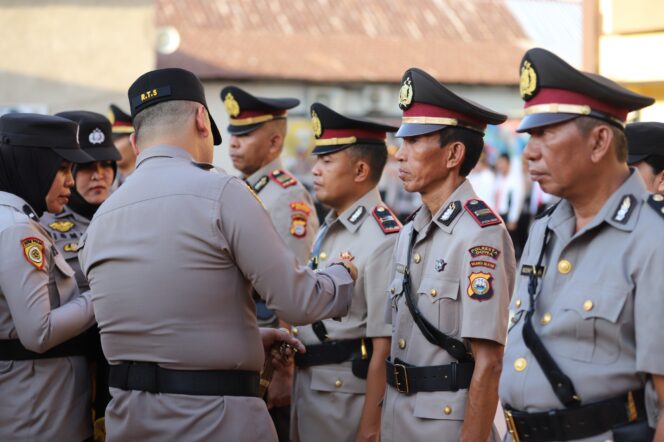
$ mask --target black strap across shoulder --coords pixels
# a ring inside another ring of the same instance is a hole
[[[258,372],[237,370],[178,370],[162,368],[157,363],[128,361],[120,364],[110,366],[109,375],[109,386],[125,390],[136,390],[156,394],[160,393],[211,396],[238,396],[259,397],[259,384],[260,376]]]
[[[404,279],[402,292],[410,313],[423,336],[432,344],[440,347],[449,353],[453,357],[461,362],[472,362],[473,358],[462,341],[453,338],[445,334],[423,317],[419,309],[413,301],[411,297],[410,261],[412,252],[417,235],[417,231],[413,228],[410,239],[408,249],[408,261],[404,273]]]
[[[90,331],[86,331],[80,335],[75,337],[56,346],[43,353],[37,353],[27,349],[23,346],[19,339],[10,339],[0,340],[0,360],[9,360],[18,361],[81,356],[87,355],[92,347],[92,340]]]

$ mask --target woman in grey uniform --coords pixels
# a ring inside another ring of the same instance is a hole
[[[93,325],[94,319],[89,292],[80,294],[74,278],[74,272],[56,248],[53,239],[38,223],[39,216],[47,210],[59,213],[68,201],[73,181],[71,171],[72,163],[87,162],[92,158],[80,150],[76,137],[76,123],[57,117],[29,114],[8,114],[0,117],[0,398],[0,440],[62,440],[81,441],[90,438],[89,401],[90,396],[87,365],[80,352],[84,346],[79,335]]]

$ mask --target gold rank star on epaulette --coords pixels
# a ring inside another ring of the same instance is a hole
[[[296,178],[286,171],[282,169],[277,169],[270,173],[270,178],[282,187],[286,188],[296,184],[298,182]]]

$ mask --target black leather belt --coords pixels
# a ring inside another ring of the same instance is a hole
[[[109,386],[125,390],[136,390],[148,392],[154,394],[160,393],[213,396],[244,396],[259,397],[259,383],[260,377],[258,372],[235,370],[181,370],[167,369],[150,362],[124,362],[117,365],[111,365],[109,373]]]
[[[622,425],[645,419],[646,415],[643,390],[639,390],[606,400],[576,407],[545,412],[530,413],[514,410],[506,404],[504,412],[508,430],[514,442],[527,441],[536,441],[540,442],[553,441],[566,441],[591,437],[605,432]]]
[[[75,337],[56,346],[43,353],[37,353],[26,349],[18,339],[6,339],[0,340],[0,360],[14,360],[14,361],[69,357],[76,356],[85,356],[91,350],[92,340],[91,330],[89,330]]]
[[[336,364],[351,360],[355,355],[364,359],[371,356],[370,355],[366,345],[363,346],[363,338],[357,339],[327,341],[320,344],[306,345],[306,353],[295,353],[295,364],[299,367],[304,367],[321,365]]]
[[[387,383],[399,392],[407,395],[419,392],[450,391],[455,391],[469,388],[474,370],[475,362],[452,363],[447,365],[419,367],[408,364],[396,358],[393,364],[389,359],[386,362],[386,375]]]

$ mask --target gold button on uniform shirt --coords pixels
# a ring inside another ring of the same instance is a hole
[[[471,185],[466,179],[453,193],[435,214],[431,214],[426,206],[422,206],[411,221],[401,230],[395,249],[395,264],[391,270],[391,281],[386,294],[387,318],[392,324],[391,360],[398,358],[408,364],[419,366],[445,365],[457,361],[444,350],[426,340],[415,323],[406,304],[402,290],[410,236],[414,228],[418,233],[410,261],[411,283],[411,296],[425,318],[444,333],[470,346],[468,339],[472,338],[489,340],[504,344],[507,330],[508,306],[513,286],[515,267],[514,251],[508,232],[502,223],[482,227],[462,205],[478,199]],[[466,408],[468,390],[427,392],[404,395],[388,385],[383,406],[381,425],[381,440],[392,442],[424,440],[459,440]],[[496,440],[497,434],[494,428],[491,440]],[[415,256],[421,256],[418,263]]]
[[[385,234],[372,213],[374,209],[383,205],[377,188],[373,188],[338,217],[331,211],[326,218],[327,231],[321,243],[320,254],[325,253],[330,259],[337,258],[343,253],[350,253],[354,258],[352,262],[358,267],[358,278],[353,295],[353,300],[349,314],[340,321],[330,320],[323,321],[330,340],[382,337],[390,337],[390,326],[384,322],[384,309],[391,257],[397,234]],[[366,381],[355,376],[351,369],[351,361],[342,363],[296,369],[292,407],[291,437],[292,441],[353,441],[356,437],[363,406]],[[306,345],[321,343],[310,326],[298,327],[298,337]],[[321,261],[319,269],[327,266],[327,261]]]
[[[664,266],[664,218],[647,205],[648,195],[638,174],[632,170],[632,174],[608,200],[590,223],[574,235],[576,220],[571,205],[563,199],[549,215],[535,221],[521,259],[521,266],[536,264],[542,247],[546,226],[552,230],[544,259],[544,276],[540,278],[534,318],[542,317],[542,321],[533,320],[532,324],[542,342],[563,372],[570,378],[583,404],[589,404],[643,388],[646,381],[644,373],[664,374],[664,340],[659,332],[664,312],[662,297],[662,270]],[[501,402],[515,409],[533,413],[564,408],[554,393],[542,370],[523,340],[522,333],[525,315],[530,306],[528,291],[529,277],[521,273],[518,277],[515,295],[521,302],[511,304],[515,314],[505,352],[499,391]],[[627,212],[619,213],[626,194],[636,198]],[[583,441],[604,441],[612,438],[611,432],[607,432]],[[561,269],[560,263],[565,260],[572,264]]]

